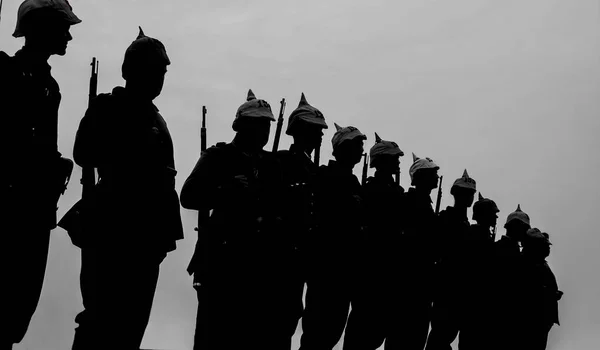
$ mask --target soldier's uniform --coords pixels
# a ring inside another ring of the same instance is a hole
[[[287,333],[286,327],[281,320],[294,311],[286,308],[290,304],[281,297],[288,294],[288,284],[283,281],[293,258],[294,251],[288,236],[282,231],[281,206],[282,175],[276,156],[263,150],[255,152],[248,151],[239,144],[236,137],[232,143],[219,143],[209,148],[203,153],[182,189],[181,203],[185,208],[213,210],[206,226],[206,247],[201,253],[209,255],[200,257],[195,261],[208,265],[192,267],[194,271],[204,271],[200,281],[198,319],[194,348],[199,349],[237,349],[246,348],[269,349],[283,349],[291,347],[291,339]],[[241,120],[264,119],[274,121],[270,106],[263,100],[257,99],[250,91],[248,99],[238,110],[234,124]],[[235,178],[243,177],[248,180],[245,186]]]
[[[449,206],[439,214],[440,235],[439,239],[440,255],[435,268],[436,272],[431,327],[427,342],[426,350],[451,350],[451,344],[456,338],[461,327],[464,303],[464,292],[463,269],[468,262],[464,260],[464,246],[470,226],[465,207],[463,211],[456,207]],[[452,189],[463,189],[463,191],[472,191],[473,196],[476,191],[476,183],[465,170],[462,177],[454,182]]]
[[[101,94],[94,100],[81,121],[77,134],[74,149],[75,162],[80,166],[97,168],[100,180],[94,189],[94,202],[89,203],[85,235],[82,239],[82,263],[80,280],[84,309],[75,319],[78,325],[72,349],[103,349],[115,346],[124,349],[139,349],[149,318],[159,274],[159,267],[166,254],[176,248],[175,242],[183,238],[178,195],[175,190],[175,170],[172,140],[165,121],[152,101],[140,98],[126,88],[116,86],[110,94]],[[137,50],[155,50],[164,66],[170,63],[161,42],[141,34],[133,43],[124,57],[128,63],[130,53]]]
[[[492,288],[494,255],[494,235],[490,231],[491,227],[479,224],[479,219],[484,215],[495,215],[499,210],[494,201],[483,197],[480,192],[479,199],[473,206],[473,219],[478,222],[470,227],[463,243],[460,273],[461,293],[463,302],[461,308],[461,318],[459,344],[460,350],[475,350],[485,348],[492,341],[494,330],[491,326],[491,318],[494,317],[491,307],[494,301],[494,296]]]
[[[377,170],[374,176],[368,178],[363,190],[366,213],[367,241],[364,248],[364,258],[360,260],[364,267],[360,270],[361,275],[357,275],[350,313],[344,339],[344,350],[353,349],[374,350],[380,347],[386,338],[394,338],[398,331],[392,328],[402,311],[391,307],[398,304],[393,302],[401,290],[402,284],[397,282],[399,242],[401,233],[402,209],[401,200],[405,190],[394,181],[393,175]],[[383,140],[375,133],[376,142],[370,151],[370,167],[376,167],[377,161],[383,156],[399,157],[405,155],[395,142]]]
[[[317,186],[317,179],[318,167],[312,160],[310,155],[300,145],[293,143],[289,150],[278,151],[277,156],[281,165],[284,187],[283,191],[284,204],[282,202],[284,231],[294,249],[292,253],[292,265],[289,271],[285,273],[284,277],[290,284],[289,290],[291,294],[288,300],[293,303],[292,308],[293,312],[280,321],[289,323],[288,331],[291,338],[295,332],[298,322],[302,315],[303,309],[303,296],[304,286],[307,277],[303,265],[310,257],[306,250],[307,239],[312,233],[316,227],[315,198],[315,193]],[[286,134],[295,137],[303,137],[297,134],[303,132],[303,127],[309,126],[320,130],[328,128],[323,115],[319,110],[309,104],[303,92],[298,107],[290,114]]]
[[[518,238],[508,234],[501,237],[501,239],[494,244],[494,262],[493,267],[494,279],[492,287],[495,301],[491,309],[493,316],[491,325],[499,336],[490,342],[491,349],[502,349],[507,348],[516,349],[522,347],[521,330],[521,311],[519,306],[522,299],[522,274],[520,261],[521,255],[520,251],[521,249]],[[518,205],[517,210],[508,215],[505,227],[514,221],[520,222],[520,224],[530,227],[530,218]]]
[[[0,149],[3,167],[0,177],[0,196],[5,204],[0,215],[3,228],[3,249],[0,262],[3,285],[3,295],[0,299],[0,314],[4,325],[0,337],[0,349],[10,349],[14,343],[19,343],[25,335],[40,298],[45,272],[49,246],[50,231],[56,227],[56,213],[58,199],[64,190],[72,169],[72,161],[62,158],[58,148],[58,112],[61,96],[59,86],[51,74],[51,68],[45,60],[40,60],[33,48],[26,45],[12,57],[0,51],[0,107],[2,111],[3,134],[0,140]],[[73,13],[71,7],[62,0],[51,4],[46,1],[33,1],[27,0],[19,7],[17,27],[13,36],[24,37],[24,26],[32,14],[47,11],[56,14],[64,23],[72,25],[81,22]]]
[[[431,316],[434,265],[438,256],[438,218],[433,209],[430,192],[421,190],[417,187],[411,187],[404,195],[402,202],[403,231],[399,246],[401,248],[398,254],[400,267],[398,275],[398,281],[404,285],[396,300],[400,304],[396,307],[405,310],[398,318],[394,328],[397,336],[386,339],[386,349],[409,349],[422,350],[426,344]],[[440,168],[429,158],[421,159],[413,155],[413,163],[409,171],[411,179],[414,183],[418,171],[432,171]]]
[[[301,339],[301,350],[319,349],[332,349],[339,341],[346,325],[354,283],[354,278],[360,265],[358,252],[364,241],[362,228],[365,216],[361,185],[350,169],[343,167],[336,161],[331,160],[328,165],[320,167],[316,202],[317,223],[318,228],[310,235],[306,250],[310,259],[306,261],[308,273],[307,280],[306,305],[302,321],[303,333]],[[366,139],[366,136],[354,127],[341,128],[336,124],[337,131],[332,140],[334,150],[341,146],[343,142],[349,142]]]
[[[554,324],[560,325],[558,314],[558,302],[562,297],[562,291],[560,291],[555,277],[545,258],[550,254],[550,244],[548,233],[543,233],[538,229],[530,229],[523,243],[523,249],[521,262],[523,278],[523,296],[521,301],[522,319],[523,349],[540,350],[546,349],[548,334]]]

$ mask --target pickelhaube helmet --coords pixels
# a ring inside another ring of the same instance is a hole
[[[458,179],[454,182],[452,187],[457,187],[469,189],[475,191],[476,191],[476,181],[470,177],[466,169],[465,169],[463,174],[461,178]]]
[[[516,210],[508,215],[507,220],[505,225],[506,225],[513,221],[519,221],[529,226],[530,226],[530,219],[528,215],[520,209],[520,204],[519,204]]]
[[[328,128],[323,115],[318,109],[310,105],[307,101],[303,92],[298,106],[290,115],[288,119],[288,125],[286,130],[286,134],[292,136],[294,133],[296,126],[302,123],[310,124],[319,126],[324,129]]]
[[[494,201],[488,198],[484,198],[480,192],[478,196],[478,201],[474,203],[473,208],[473,217],[472,215],[473,220],[478,221],[483,215],[488,214],[494,214],[499,212],[499,209]]]
[[[409,174],[411,179],[411,182],[414,181],[414,177],[417,172],[418,171],[427,169],[438,170],[440,167],[436,164],[430,158],[426,158],[422,159],[418,157],[413,153],[413,163],[410,168],[409,170]]]
[[[336,129],[336,133],[334,135],[332,139],[332,144],[334,151],[341,145],[345,142],[356,139],[365,140],[367,139],[366,135],[360,132],[360,130],[352,126],[342,127],[335,123],[334,124]]]
[[[248,119],[262,118],[267,119],[271,121],[275,121],[275,118],[272,112],[270,105],[266,101],[261,99],[257,99],[252,90],[249,89],[246,102],[241,105],[238,109],[232,127],[234,131],[238,131],[239,124],[241,120]]]
[[[405,154],[399,147],[397,143],[390,141],[382,140],[379,135],[375,132],[375,145],[371,148],[369,153],[370,163],[370,168],[373,168],[377,162],[377,159],[383,155],[402,156]]]
[[[167,54],[165,46],[157,39],[146,36],[140,26],[139,29],[139,33],[137,37],[126,50],[122,67],[122,75],[125,80],[127,80],[133,70],[148,63],[155,63],[159,64],[170,65],[170,60]]]

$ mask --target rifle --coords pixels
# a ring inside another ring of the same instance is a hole
[[[362,173],[362,183],[363,187],[366,183],[368,174],[368,154],[364,152],[363,157],[364,157]]]
[[[82,199],[87,201],[91,194],[96,183],[95,168],[91,167],[84,167],[82,170],[82,176],[81,180],[82,188]],[[91,105],[92,101],[97,95],[98,73],[99,63],[94,56],[91,63],[92,68],[91,73],[89,88],[88,109]]]
[[[205,151],[206,151],[207,147],[206,134],[206,117],[207,111],[206,106],[202,106],[202,117],[201,136],[201,153]]]
[[[278,118],[276,131],[272,150],[273,153],[277,152],[279,144],[282,128],[284,118],[284,114],[286,105],[285,98],[282,98],[281,102],[280,103],[280,109]]]
[[[438,214],[439,214],[442,196],[442,186],[443,176],[440,176],[439,183],[437,198],[436,205],[435,213]]]
[[[188,274],[194,274],[194,278],[193,287],[197,290],[199,290],[201,283],[201,278],[204,277],[204,271],[194,271],[193,269],[198,263],[198,259],[206,259],[208,241],[207,240],[206,226],[209,218],[210,218],[210,210],[200,209],[198,211],[198,217],[197,226],[194,230],[198,233],[198,238],[195,251],[191,261],[188,267]],[[207,147],[207,137],[206,118],[207,110],[206,106],[202,106],[202,121],[200,133],[201,142],[201,158]],[[206,261],[201,261],[201,269],[206,269]]]
[[[92,208],[93,202],[94,188],[96,184],[96,179],[95,168],[91,167],[84,167],[82,170],[82,176],[80,182],[82,185],[82,197],[63,217],[58,223],[58,226],[66,230],[73,244],[81,249],[84,244],[84,232],[86,224],[86,216]],[[98,71],[99,63],[94,56],[91,65],[92,66],[89,89],[88,109],[91,105],[91,102],[97,95]]]
[[[317,146],[314,151],[314,163],[318,168],[320,165],[320,146]]]

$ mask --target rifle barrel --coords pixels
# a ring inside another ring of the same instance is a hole
[[[92,193],[92,189],[96,182],[96,177],[95,168],[91,167],[83,167],[82,170],[81,185],[82,183],[82,198],[88,198]],[[97,95],[98,74],[99,68],[99,61],[97,61],[96,57],[93,57],[91,64],[91,74],[89,86],[89,90],[88,109],[91,105],[91,102]]]
[[[201,137],[201,152],[202,152],[206,151],[207,147],[207,138],[206,121],[206,117],[207,111],[206,106],[202,106],[202,116]]]
[[[436,204],[436,208],[435,213],[438,214],[439,214],[441,204],[442,194],[442,186],[443,176],[440,176],[439,183],[437,198]]]
[[[272,150],[273,153],[277,152],[279,144],[282,129],[284,117],[283,118],[284,114],[286,105],[285,98],[282,98],[281,102],[280,103],[280,110],[278,118],[276,131]]]
[[[320,166],[320,146],[317,146],[314,151],[314,163],[317,167]]]
[[[368,154],[364,152],[363,157],[364,157],[362,173],[362,185],[365,185],[367,180],[368,172]]]

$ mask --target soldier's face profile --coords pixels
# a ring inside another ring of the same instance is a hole
[[[148,62],[145,64],[140,64],[130,76],[128,76],[128,85],[135,86],[135,88],[140,93],[151,100],[152,100],[159,96],[163,89],[167,67],[164,63]]]
[[[321,145],[322,141],[323,134],[323,129],[321,126],[309,124],[304,127],[299,134],[300,137],[304,138],[305,141],[310,150],[313,150]]]
[[[382,171],[392,173],[398,171],[400,166],[400,155],[389,155],[385,154],[387,155],[381,155],[377,162],[375,166],[378,171]]]
[[[57,55],[62,56],[66,54],[68,43],[73,39],[70,33],[70,25],[61,21],[45,21],[45,24],[41,23],[33,27],[26,35],[26,40],[40,49],[50,55]]]

